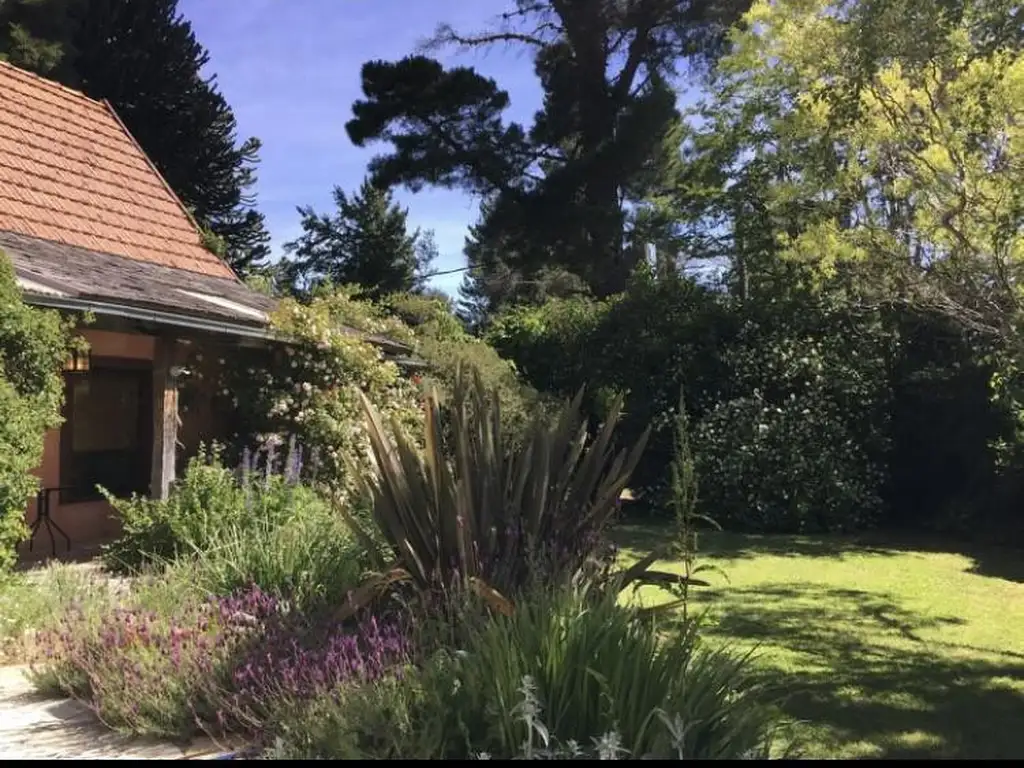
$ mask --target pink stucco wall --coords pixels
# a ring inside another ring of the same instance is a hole
[[[71,538],[72,546],[77,548],[113,538],[119,531],[119,519],[106,501],[96,501],[68,504],[59,504],[59,494],[55,493],[51,500],[51,517]],[[81,334],[89,343],[92,356],[154,360],[156,340],[150,336],[84,329]],[[60,485],[60,428],[46,433],[42,465],[36,471],[43,487],[54,487]],[[44,525],[35,537],[35,552],[50,552],[50,541]],[[36,503],[33,499],[26,510],[26,520],[30,524],[36,520]],[[64,540],[58,536],[58,555],[64,551]]]

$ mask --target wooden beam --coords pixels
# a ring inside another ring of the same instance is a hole
[[[166,499],[175,478],[178,419],[178,398],[177,383],[173,375],[173,369],[176,364],[177,343],[173,338],[157,337],[153,371],[153,437],[150,494],[153,499]]]

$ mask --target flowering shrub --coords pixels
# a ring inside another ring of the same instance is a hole
[[[73,607],[55,628],[37,638],[41,654],[33,669],[37,683],[85,700],[106,724],[136,733],[163,735],[188,735],[200,729],[216,733],[256,733],[277,708],[317,695],[327,695],[346,684],[374,680],[407,660],[410,648],[399,625],[370,619],[354,627],[309,625],[283,601],[255,586],[228,597],[197,601],[182,607],[173,618],[138,606],[95,614]]]
[[[315,632],[305,638],[296,635],[293,627],[280,624],[269,628],[253,649],[243,656],[244,662],[236,665],[231,676],[230,699],[236,718],[259,724],[271,718],[283,707],[289,707],[318,695],[338,696],[346,695],[345,685],[374,682],[389,672],[400,672],[401,666],[412,655],[408,635],[398,623],[381,621],[371,616],[349,631]]]
[[[255,552],[263,540],[276,536],[280,527],[301,519],[314,518],[328,530],[341,529],[330,524],[334,516],[317,494],[300,482],[302,463],[301,449],[293,441],[279,463],[273,444],[266,449],[261,467],[256,453],[247,453],[239,470],[228,469],[222,464],[218,448],[191,459],[183,476],[166,500],[153,500],[142,497],[121,500],[107,497],[124,521],[120,538],[103,548],[106,567],[116,572],[132,571],[152,562],[163,563],[181,556],[191,556],[218,550],[234,534],[239,532],[248,537]]]
[[[351,491],[366,449],[356,391],[363,391],[382,411],[397,417],[415,433],[421,420],[416,406],[419,390],[373,340],[389,339],[410,344],[413,334],[405,325],[368,302],[356,300],[348,289],[319,291],[308,304],[284,298],[271,319],[272,328],[288,343],[275,346],[272,350],[236,350],[231,362],[205,360],[200,352],[194,362],[198,379],[210,379],[221,395],[217,408],[234,414],[235,452],[254,438],[267,442],[293,436],[316,457],[316,479],[344,497]]]
[[[762,699],[744,657],[706,649],[699,642],[692,621],[671,636],[635,610],[618,605],[615,594],[596,590],[572,589],[534,591],[517,603],[512,616],[494,616],[464,627],[456,643],[433,654],[405,676],[388,676],[335,697],[315,696],[283,716],[275,750],[276,756],[303,759],[463,759],[490,755],[497,759],[569,757],[724,758],[764,755],[778,727],[777,718]]]

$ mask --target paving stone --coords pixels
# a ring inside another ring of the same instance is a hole
[[[126,737],[111,731],[101,724],[89,709],[79,702],[67,699],[55,699],[38,694],[25,676],[28,667],[2,667],[0,671],[0,760],[28,759],[211,759],[224,752],[210,739],[201,739],[186,748],[157,740]]]

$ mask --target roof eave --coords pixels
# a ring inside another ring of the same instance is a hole
[[[90,312],[96,314],[152,323],[159,325],[203,331],[217,334],[268,341],[280,340],[267,326],[251,325],[230,321],[164,311],[118,303],[73,297],[63,297],[25,292],[23,296],[26,303],[42,307],[72,312]]]
[[[23,284],[23,297],[27,304],[70,312],[90,312],[96,314],[152,323],[159,325],[184,328],[217,334],[264,341],[287,342],[280,335],[275,333],[265,324],[250,324],[194,315],[189,315],[157,309],[101,300],[35,292]],[[352,333],[361,336],[363,340],[392,354],[408,355],[413,349],[407,345],[381,336],[363,334],[352,328]]]

